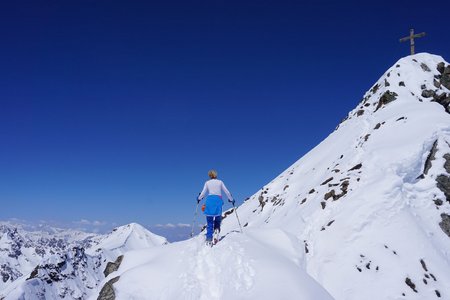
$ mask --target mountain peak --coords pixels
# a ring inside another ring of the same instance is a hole
[[[110,253],[112,259],[125,252],[132,249],[138,249],[151,247],[166,244],[168,243],[166,239],[151,232],[141,225],[137,223],[130,223],[113,229],[110,233],[100,237],[97,241],[97,245],[89,249],[90,253],[99,251],[99,249],[103,249]]]
[[[446,112],[450,113],[450,65],[440,56],[424,53],[420,53],[402,58],[386,71],[364,95],[358,106],[348,114],[344,121],[361,118],[365,119],[370,118],[374,120],[384,121],[387,115],[393,112],[402,114],[402,111],[406,111],[420,107],[419,110],[431,105],[432,109],[438,109],[440,104]],[[405,116],[398,115],[398,119]]]
[[[378,299],[391,299],[403,296],[409,299],[426,299],[450,293],[450,289],[441,283],[450,281],[448,270],[450,262],[444,249],[450,249],[450,121],[450,66],[442,57],[425,53],[420,53],[400,59],[381,76],[337,129],[318,145],[252,196],[238,208],[240,220],[248,228],[281,228],[295,235],[304,245],[308,273],[320,283],[337,299],[372,299],[375,291]],[[222,227],[225,233],[239,228],[235,218],[226,218]],[[437,279],[429,281],[429,271]]]

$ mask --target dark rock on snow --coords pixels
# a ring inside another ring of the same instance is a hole
[[[110,274],[118,270],[123,259],[123,255],[121,255],[113,262],[108,262],[106,267],[103,273],[104,273],[105,278],[106,277]]]
[[[435,94],[435,92],[431,90],[423,90],[421,95],[423,96],[421,97],[428,98],[433,97]]]
[[[110,280],[105,284],[101,290],[97,299],[98,300],[115,300],[115,292],[113,286],[113,284],[117,282],[120,278],[120,276],[119,276]]]
[[[380,98],[377,106],[375,110],[375,112],[382,107],[382,106],[387,104],[397,99],[398,94],[394,92],[386,91]]]
[[[441,214],[442,221],[439,224],[440,227],[447,236],[450,237],[450,215],[449,215],[445,213]]]

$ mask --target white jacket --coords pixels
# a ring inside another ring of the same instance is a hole
[[[206,194],[207,190],[208,191],[208,195],[215,195],[222,196],[222,191],[224,191],[228,199],[228,200],[232,201],[233,199],[230,193],[222,181],[217,179],[212,179],[205,182],[204,187],[201,193],[198,198],[200,200],[204,198]]]

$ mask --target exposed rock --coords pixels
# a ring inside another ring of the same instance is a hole
[[[423,96],[421,97],[428,98],[433,97],[435,94],[436,93],[432,90],[423,90],[421,94]]]
[[[405,282],[413,291],[417,293],[418,291],[416,289],[416,285],[412,282],[410,278],[407,277],[405,280]]]
[[[379,124],[378,122],[374,128],[374,130],[376,130],[380,128],[381,126],[380,122]]]
[[[320,184],[323,185],[324,185],[333,180],[333,177],[331,177],[329,178]]]
[[[261,207],[261,211],[263,210],[265,203],[264,198],[262,194],[262,192],[258,198],[258,202],[259,201]]]
[[[439,206],[443,205],[443,201],[440,199],[434,199],[436,200],[432,200],[434,201],[435,205]]]
[[[38,273],[38,267],[40,266],[36,266],[35,268],[31,273],[29,278],[26,279],[29,280],[37,277]]]
[[[440,62],[437,66],[437,71],[438,69],[439,73],[443,74],[443,73],[445,69],[445,64],[444,62]]]
[[[444,167],[446,171],[446,172],[450,174],[450,153],[446,153],[448,154],[444,154],[444,156],[443,156],[445,160]]]
[[[377,92],[379,88],[379,84],[375,84],[371,89],[370,92],[374,94],[375,93]]]
[[[423,70],[427,72],[430,72],[431,71],[429,67],[424,63],[420,63],[422,64],[420,65]]]
[[[315,192],[315,189],[311,189],[309,192],[309,194],[311,194]]]
[[[362,163],[360,163],[356,165],[347,171],[351,171],[359,169],[362,167]]]
[[[439,224],[439,225],[445,234],[450,237],[450,215],[446,214],[447,213],[442,213],[441,216],[442,220]]]
[[[443,100],[447,98],[447,94],[445,93],[438,94],[436,93],[433,95],[433,99],[437,102],[441,103]]]
[[[106,267],[103,273],[104,273],[105,278],[106,277],[113,272],[117,271],[118,270],[123,259],[123,255],[121,255],[117,257],[117,259],[113,262],[108,262]]]
[[[375,110],[375,112],[382,107],[382,106],[387,104],[397,99],[398,94],[394,92],[386,91],[380,98],[378,102],[377,106]]]
[[[358,109],[357,114],[358,117],[363,115],[364,114],[364,110],[359,110]]]
[[[326,205],[326,202],[322,201],[321,203],[322,209],[325,209]]]
[[[428,271],[426,264],[422,258],[420,261],[420,262],[422,266],[423,270],[424,269],[427,273]]]
[[[405,117],[401,117],[396,120],[397,121],[398,121],[406,119]]]
[[[442,174],[438,176],[437,176],[436,180],[437,184],[437,186],[444,194],[446,198],[446,200],[450,202],[450,177]]]
[[[24,275],[18,270],[13,267],[10,266],[9,263],[7,264],[2,264],[0,267],[0,274],[3,282],[7,282],[9,280],[12,282]]]
[[[401,86],[405,87],[405,83],[402,81],[400,81],[399,84],[399,86]]]
[[[433,85],[437,88],[439,89],[441,87],[441,83],[435,79],[433,81]]]
[[[443,94],[433,96],[434,99],[431,101],[434,101],[438,103],[443,106],[447,113],[450,113],[450,106],[449,108],[450,102],[450,96],[445,93],[441,93]]]
[[[425,162],[424,169],[424,170],[423,174],[427,175],[428,173],[428,172],[432,166],[432,161],[435,160],[435,155],[437,151],[437,145],[438,141],[436,140],[433,144],[431,149]]]
[[[341,189],[343,192],[347,192],[348,186],[349,186],[349,182],[350,181],[346,180],[342,182],[341,185]]]
[[[364,141],[367,142],[369,137],[370,137],[370,134],[366,134],[364,137]]]
[[[444,70],[440,81],[442,85],[448,89],[450,89],[450,65],[447,65]]]
[[[385,87],[389,87],[390,85],[390,84],[385,78],[384,83]]]
[[[332,190],[328,192],[324,195],[324,200],[327,200],[332,197],[334,198],[335,196],[335,190]]]
[[[115,300],[115,292],[113,286],[113,284],[117,282],[120,278],[120,276],[119,276],[110,280],[105,284],[101,290],[97,299],[98,300]]]

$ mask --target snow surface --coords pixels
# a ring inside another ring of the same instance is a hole
[[[265,230],[251,229],[244,234],[233,232],[212,248],[205,246],[203,236],[199,236],[193,239],[150,249],[128,252],[118,272],[110,275],[105,282],[113,277],[120,276],[120,280],[114,285],[117,299],[291,299],[293,294],[298,299],[333,299],[330,295],[307,274],[302,267],[303,259],[303,252],[295,248],[298,244],[296,238],[279,229]],[[90,299],[96,299],[98,295],[94,294]]]

